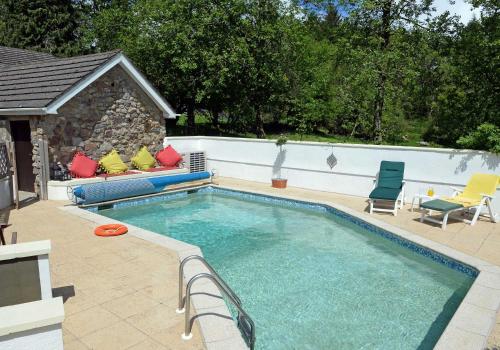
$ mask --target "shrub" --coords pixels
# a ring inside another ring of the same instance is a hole
[[[464,148],[468,148],[480,150],[486,150],[498,154],[500,153],[500,128],[490,123],[483,123],[474,131],[465,136],[460,137],[457,141],[457,144]]]
[[[282,134],[277,138],[276,142],[276,146],[280,147],[287,143],[288,140],[286,136]]]

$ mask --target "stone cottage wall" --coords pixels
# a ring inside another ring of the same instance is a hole
[[[31,142],[33,146],[32,156],[32,160],[33,172],[35,175],[35,193],[40,196],[40,184],[42,168],[42,153],[40,149],[40,140],[47,140],[47,136],[45,133],[41,123],[42,117],[38,116],[30,117]]]
[[[11,140],[10,135],[9,121],[6,119],[1,119],[1,116],[0,119],[0,143],[3,143]]]
[[[49,145],[49,162],[59,161],[65,164],[70,162],[74,153],[77,149],[85,151],[88,155],[97,160],[113,149],[117,150],[125,162],[129,163],[131,158],[142,145],[147,145],[150,151],[154,152],[160,149],[165,135],[165,121],[162,113],[154,103],[121,67],[116,66],[86,88],[60,108],[58,115],[46,115],[37,127],[43,128],[42,134],[47,137]]]

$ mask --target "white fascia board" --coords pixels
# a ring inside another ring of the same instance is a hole
[[[3,115],[43,115],[47,114],[47,109],[45,108],[11,108],[7,109],[0,109],[0,116]]]
[[[115,66],[119,64],[129,75],[146,93],[153,101],[163,113],[165,118],[175,118],[175,112],[165,100],[122,53],[119,53],[109,61],[97,69],[90,75],[79,82],[49,105],[46,109],[46,114],[57,114],[58,109],[88,86]]]

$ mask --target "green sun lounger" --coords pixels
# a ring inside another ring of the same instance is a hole
[[[463,208],[463,205],[446,201],[445,200],[435,199],[436,200],[432,200],[422,203],[420,207],[425,209],[438,211],[442,212],[446,212],[452,210]]]
[[[373,211],[390,212],[397,216],[398,207],[401,208],[404,204],[404,191],[405,181],[403,180],[404,174],[405,163],[403,162],[382,161],[381,163],[379,172],[377,177],[374,181],[374,187],[369,196],[370,208],[370,215]],[[375,207],[376,201],[394,202],[394,207],[389,209],[385,208]]]
[[[449,202],[445,200],[438,199],[434,199],[423,203],[420,206],[422,212],[420,220],[421,222],[425,221],[429,221],[440,225],[443,230],[446,228],[447,223],[449,214],[453,212],[458,211],[465,209],[463,205],[457,203]],[[430,213],[433,211],[443,213],[443,219],[441,220],[434,219],[430,217]]]

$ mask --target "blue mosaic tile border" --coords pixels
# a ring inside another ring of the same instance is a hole
[[[188,193],[185,191],[173,193],[143,198],[131,201],[127,201],[117,202],[113,204],[113,208],[120,208],[138,206],[161,202],[169,201],[188,197]]]
[[[142,198],[131,198],[126,200],[108,204],[104,204],[95,206],[85,207],[84,209],[97,214],[99,210],[106,209],[112,209],[128,207],[140,206],[155,203],[168,201],[175,200],[181,198],[185,198],[189,195],[187,191],[181,191],[181,192],[161,194],[159,195]]]
[[[478,277],[479,272],[477,269],[437,252],[407,240],[395,234],[369,223],[358,217],[353,216],[327,205],[266,195],[228,189],[218,188],[209,186],[200,189],[192,190],[192,192],[201,193],[216,193],[276,205],[278,206],[311,210],[324,213],[330,213],[359,227],[365,230],[385,238],[420,255],[424,256],[450,268],[465,274],[472,278]],[[168,201],[187,197],[190,191],[180,191],[182,192],[170,193],[144,198],[128,200],[111,204],[105,208],[110,209],[128,207]],[[85,208],[85,209],[98,214],[99,206]]]

